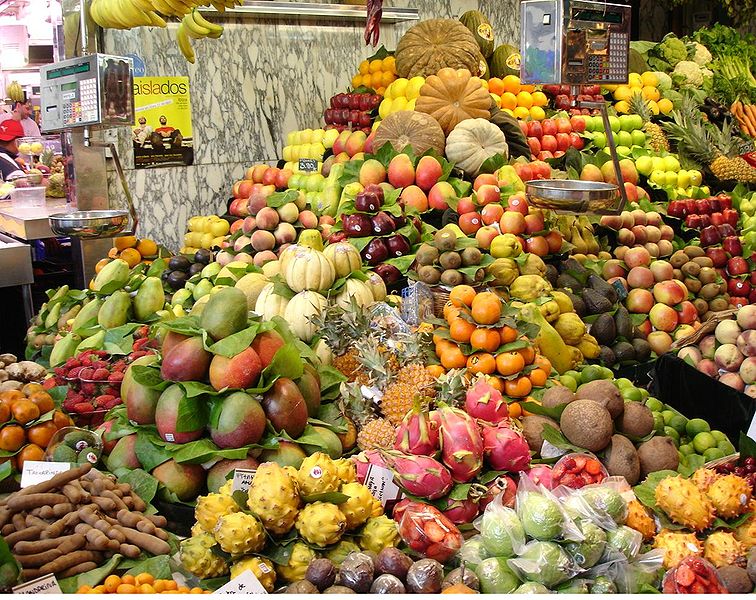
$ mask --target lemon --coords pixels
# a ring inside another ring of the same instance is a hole
[[[661,98],[663,99],[658,100],[657,104],[658,108],[661,113],[666,115],[670,113],[674,109],[672,101],[666,98]]]
[[[546,114],[543,108],[539,106],[533,106],[530,110],[530,117],[534,120],[540,121],[546,118]]]
[[[517,119],[526,119],[530,116],[529,109],[523,106],[519,106],[514,109],[513,114]]]
[[[369,71],[370,62],[366,60],[363,60],[359,65],[359,74],[367,74]]]
[[[627,86],[622,85],[618,87],[613,94],[614,99],[618,101],[629,101],[632,96],[632,90]]]
[[[514,113],[511,109],[507,108],[506,108],[502,110],[509,115],[514,117],[515,116]]]
[[[629,73],[629,87],[643,87],[643,82],[640,74],[636,73]]]
[[[616,103],[614,107],[618,114],[628,114],[630,111],[629,103],[625,100],[621,100]]]
[[[399,111],[406,110],[407,108],[408,99],[405,97],[398,97],[392,100],[391,109],[391,114]]]
[[[708,432],[699,432],[693,439],[692,443],[697,453],[702,453],[709,449],[717,446],[717,443],[714,437]]]
[[[650,111],[655,115],[659,115],[660,111],[659,107],[656,101],[652,100],[648,100],[648,104]]]
[[[647,86],[658,87],[658,77],[653,72],[647,71],[641,74],[641,81],[643,86]]]
[[[644,99],[652,101],[658,101],[660,98],[660,94],[659,90],[655,87],[651,86],[644,86],[642,89],[642,94]]]
[[[407,96],[407,90],[409,82],[406,78],[399,78],[392,82],[387,89],[387,93],[386,97],[396,98],[405,97]],[[391,94],[389,97],[388,93],[390,89]]]
[[[406,110],[415,110],[416,98],[413,98],[407,102]]]
[[[379,108],[379,115],[381,119],[385,119],[391,112],[393,101],[390,97],[384,97],[384,100],[380,103]]]
[[[492,93],[490,93],[491,98],[493,99],[496,106],[500,106],[501,102],[501,97],[496,94]]]
[[[409,100],[419,97],[421,88],[425,83],[425,78],[421,76],[416,76],[409,80],[405,94],[405,97]]]

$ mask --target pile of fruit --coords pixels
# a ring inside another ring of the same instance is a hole
[[[641,209],[632,211],[624,211],[619,215],[601,217],[600,224],[616,231],[618,247],[614,251],[615,256],[621,259],[628,248],[639,247],[644,247],[653,258],[670,256],[674,250],[673,242],[675,233],[672,227],[663,222],[662,215],[655,212],[645,212]]]
[[[119,258],[123,260],[132,268],[141,263],[149,265],[154,260],[161,256],[165,256],[171,254],[161,249],[155,241],[146,238],[138,239],[133,236],[122,236],[114,238],[113,242],[114,246],[108,253],[108,257],[100,260],[95,266],[95,273],[99,272],[102,268],[112,260]]]
[[[586,121],[584,117],[575,116],[571,118],[563,117],[519,122],[524,134],[526,135],[533,159],[542,160],[562,157],[566,150],[571,147],[581,151],[585,145],[585,140],[580,134],[586,131]]]
[[[207,216],[196,216],[189,219],[187,226],[188,231],[184,236],[183,245],[179,254],[190,255],[201,249],[208,250],[219,246],[226,235],[228,234],[230,226],[227,220],[221,218],[216,215],[211,215]],[[241,198],[235,194],[235,198]]]
[[[190,259],[187,255],[178,255],[170,258],[167,263],[165,269],[161,274],[161,279],[173,293],[184,288],[187,281],[193,276],[203,271],[206,266],[212,262],[213,258],[213,251],[202,248],[195,251]]]
[[[390,114],[404,110],[414,110],[416,101],[420,94],[420,90],[425,82],[425,78],[421,76],[417,76],[410,79],[402,78],[397,79],[386,88],[379,106],[379,115],[381,119],[385,119]]]
[[[597,109],[590,109],[574,105],[576,101],[598,101],[603,102],[604,98],[599,85],[585,85],[579,86],[577,95],[573,97],[571,85],[543,85],[543,91],[549,98],[556,110],[568,111],[572,115],[587,115],[598,114]]]
[[[351,131],[361,130],[366,134],[370,134],[375,112],[381,102],[381,96],[377,94],[363,93],[350,93],[339,93],[330,98],[330,107],[325,109],[323,116],[326,126],[333,127],[336,131],[341,132],[347,129]],[[284,160],[297,160],[294,156],[290,159],[283,154]],[[316,158],[316,156],[303,156],[298,158]]]
[[[282,149],[281,156],[286,163],[285,169],[289,169],[294,173],[299,172],[298,159],[312,159],[321,164],[327,150],[333,147],[334,142],[338,136],[339,130],[316,129],[305,129],[305,130],[289,132],[287,136],[286,144]],[[257,173],[253,171],[246,178],[254,180],[259,178],[261,183],[269,183],[262,179],[266,170],[262,170],[263,165],[256,165]],[[273,175],[269,174],[267,178],[269,180]],[[278,173],[278,169],[272,173]]]
[[[535,86],[522,84],[519,77],[515,75],[507,75],[502,78],[492,77],[487,80],[487,88],[497,105],[511,115],[520,120],[531,119],[535,121],[543,120],[546,115],[544,110],[548,103],[548,98],[544,92],[536,91]]]
[[[391,54],[389,54],[381,59],[376,57],[371,59],[364,60],[359,64],[358,71],[351,80],[351,84],[354,89],[364,87],[374,90],[377,95],[381,96],[385,94],[387,89],[397,78],[396,62],[395,57]]]
[[[448,226],[436,232],[432,242],[420,244],[415,256],[416,265],[409,275],[428,285],[439,285],[454,286],[462,284],[476,285],[484,281],[486,277],[485,268],[493,262],[491,256],[482,253],[476,243],[463,235],[458,237],[451,228],[454,226]]]

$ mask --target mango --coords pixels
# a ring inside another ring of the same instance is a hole
[[[321,402],[321,391],[319,378],[316,370],[308,363],[304,363],[304,371],[302,375],[297,381],[297,387],[304,398],[307,405],[308,414],[311,418],[317,415]]]
[[[92,335],[82,340],[76,348],[76,355],[85,350],[102,350],[105,340],[105,330],[101,330]]]
[[[303,433],[307,424],[308,414],[307,405],[301,393],[294,382],[287,378],[279,378],[264,395],[262,403],[265,412],[276,431],[285,431],[291,438],[297,438]]]
[[[158,432],[162,439],[168,442],[180,444],[186,443],[201,438],[205,429],[200,426],[197,430],[182,432],[177,431],[177,426],[179,405],[185,397],[185,391],[178,385],[171,385],[163,391],[158,400],[155,412],[155,422]]]
[[[90,329],[97,324],[97,317],[103,302],[99,299],[95,298],[86,303],[78,313],[75,318],[72,325],[72,331],[81,337],[85,337],[95,332]]]
[[[134,311],[137,322],[143,322],[159,310],[163,309],[165,302],[165,296],[160,278],[156,277],[147,277],[142,283],[138,290],[134,299]]]
[[[262,370],[262,363],[256,351],[249,347],[233,357],[229,358],[220,355],[216,355],[212,358],[209,369],[209,375],[210,383],[214,389],[219,390],[226,388],[237,389],[246,389],[254,386]]]
[[[125,371],[121,386],[121,396],[127,410],[127,416],[129,420],[141,425],[151,424],[155,423],[155,412],[160,392],[147,387],[135,381],[132,367],[141,365],[145,366],[157,362],[157,358],[154,354],[137,358]]]
[[[114,473],[119,469],[125,468],[130,470],[140,468],[141,464],[136,455],[135,448],[137,437],[136,433],[120,438],[111,452],[106,461],[106,465],[109,472]]]
[[[312,428],[320,438],[321,442],[317,445],[310,445],[302,444],[307,451],[312,453],[317,452],[324,452],[330,456],[334,460],[341,458],[343,451],[342,444],[337,434],[325,427],[321,426],[313,426]]]
[[[154,468],[151,474],[169,490],[175,494],[180,501],[187,501],[196,499],[203,489],[206,482],[206,474],[204,469],[201,465],[184,463],[178,463],[172,459]]]
[[[204,349],[202,337],[191,337],[176,344],[168,353],[164,354],[161,369],[161,375],[165,380],[174,381],[202,381],[206,378],[212,355]]]
[[[200,317],[204,310],[205,305],[210,300],[210,295],[206,295],[197,300],[194,304],[189,312],[189,316],[195,316]]]
[[[535,304],[530,303],[521,308],[521,314],[524,320],[539,325],[540,329],[535,341],[542,355],[548,358],[558,373],[562,374],[568,370],[573,369],[581,361],[575,362],[576,356],[572,351],[571,347],[566,344],[552,325],[548,323]]]
[[[64,363],[70,358],[74,356],[76,349],[81,341],[81,337],[73,333],[68,333],[54,344],[49,360],[51,367],[55,367]]]
[[[273,449],[263,450],[259,457],[260,462],[273,462],[282,467],[287,466],[291,466],[298,469],[307,455],[299,445],[290,441],[279,439],[277,448]]]
[[[285,341],[281,335],[275,330],[270,330],[258,334],[252,342],[251,346],[257,353],[260,359],[262,370],[270,365],[275,355],[280,348],[285,345]]]
[[[210,295],[200,317],[200,325],[213,340],[217,341],[238,332],[247,327],[248,316],[247,299],[243,291],[235,288],[223,288],[216,293]]]
[[[161,352],[164,357],[168,355],[173,347],[177,345],[181,342],[186,340],[191,337],[186,335],[181,334],[171,331],[167,331],[162,338],[161,347]]]
[[[97,321],[100,326],[104,329],[108,329],[118,327],[128,322],[131,309],[131,299],[129,293],[122,290],[118,290],[106,298],[98,312]]]
[[[235,392],[217,402],[209,428],[211,438],[215,444],[221,448],[238,448],[258,442],[264,434],[267,422],[265,412],[257,400],[245,392]]]
[[[117,258],[105,265],[96,276],[92,285],[92,289],[97,292],[108,293],[121,288],[128,282],[130,271],[129,265],[126,261]]]
[[[81,310],[83,305],[77,303],[59,317],[57,324],[57,329],[60,330],[66,329],[69,325],[69,321],[73,321],[78,314]]]
[[[207,487],[209,492],[216,493],[227,481],[226,477],[228,473],[238,469],[255,469],[259,466],[259,462],[254,457],[249,457],[244,459],[223,459],[214,464],[207,472]]]
[[[57,324],[58,319],[60,318],[61,309],[62,303],[58,302],[51,308],[46,316],[44,324],[45,329],[49,330],[54,328]]]

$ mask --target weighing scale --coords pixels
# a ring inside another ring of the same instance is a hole
[[[593,0],[524,0],[521,4],[521,55],[520,78],[524,84],[563,84],[572,86],[572,97],[577,97],[581,84],[619,84],[628,82],[628,60],[631,17],[631,6],[606,3]],[[565,213],[617,214],[623,210],[627,200],[613,133],[609,123],[606,102],[574,101],[576,106],[598,109],[601,113],[608,145],[618,184],[569,180],[540,180],[526,182],[526,194],[533,205]]]

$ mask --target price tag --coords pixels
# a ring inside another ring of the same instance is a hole
[[[756,414],[755,414],[748,429],[747,434],[748,437],[754,440],[756,440]]]
[[[318,168],[318,161],[314,159],[298,159],[298,170],[305,172],[317,172]]]
[[[619,299],[619,301],[623,301],[629,294],[620,281],[614,281],[612,284],[616,291]]]
[[[238,576],[227,583],[214,592],[214,594],[267,594],[267,590],[263,586],[251,570],[246,570]],[[267,565],[261,564],[260,569],[267,568]]]
[[[71,469],[71,464],[67,462],[28,461],[24,461],[20,486],[22,488],[28,487],[49,480],[56,475]]]
[[[19,585],[12,588],[12,594],[58,594],[62,595],[62,591],[59,586],[57,580],[53,574],[49,574]]]
[[[232,491],[241,491],[246,492],[250,487],[255,474],[257,470],[251,469],[234,469],[234,476],[232,486]]]
[[[364,484],[370,491],[373,496],[380,501],[384,507],[387,503],[397,501],[403,497],[403,493],[399,487],[394,481],[393,472],[386,468],[375,465],[369,465],[366,474]]]

